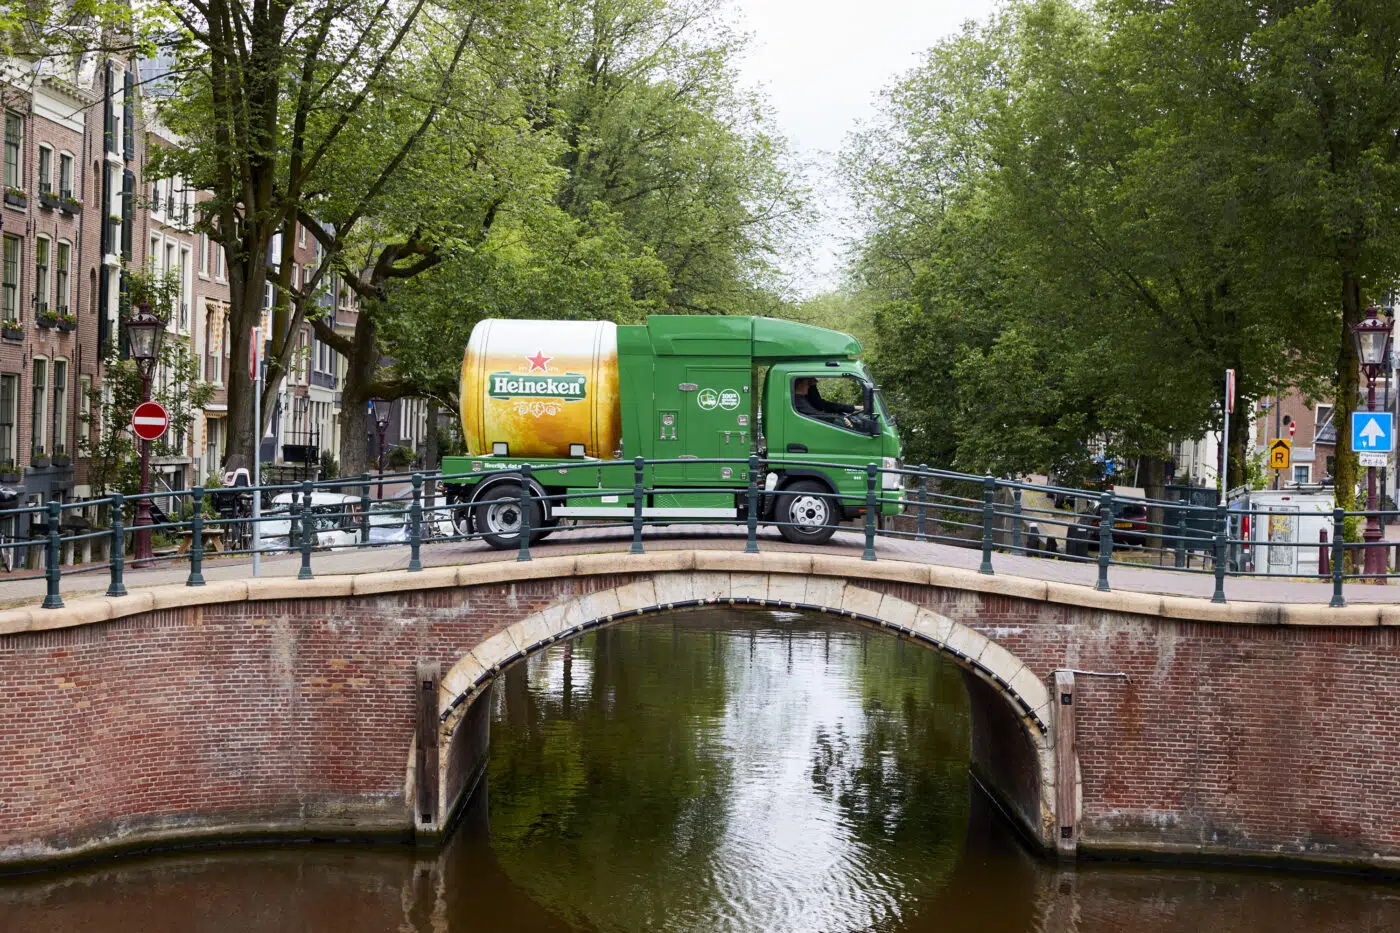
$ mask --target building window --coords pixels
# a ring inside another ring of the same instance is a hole
[[[215,243],[213,247],[214,251],[215,267],[215,279],[222,282],[226,276],[224,247],[220,243]]]
[[[17,444],[19,376],[15,374],[0,374],[0,464],[13,464],[16,458]]]
[[[35,357],[32,361],[32,397],[31,420],[32,431],[31,444],[31,458],[37,456],[45,449],[45,434],[48,394],[48,360],[42,357]]]
[[[6,235],[3,239],[3,270],[0,274],[0,313],[5,321],[19,322],[19,278],[20,244],[19,238]]]
[[[4,185],[8,187],[23,188],[23,119],[21,115],[7,110],[4,116],[5,121],[4,140]]]
[[[1301,485],[1305,485],[1311,482],[1310,471],[1310,465],[1305,464],[1293,465],[1293,483]]]
[[[164,193],[164,181],[161,179],[155,179],[152,183],[151,196],[152,202],[151,213],[158,218],[163,215],[164,211],[163,195]]]
[[[1320,426],[1325,424],[1331,420],[1333,415],[1333,406],[1329,405],[1318,405],[1315,411],[1315,425]]]
[[[59,157],[59,186],[61,198],[74,198],[74,157],[68,153],[61,153]]]
[[[304,248],[306,245],[306,227],[298,222],[298,247]]]
[[[63,240],[57,243],[55,265],[55,284],[54,297],[55,303],[61,314],[67,312],[70,306],[69,295],[69,282],[71,255],[71,245]]]
[[[190,252],[188,248],[182,247],[179,253],[177,272],[179,279],[179,328],[187,333],[191,325],[190,318],[190,283],[188,279],[190,264]]]
[[[52,177],[53,151],[48,145],[40,145],[38,153],[38,188],[40,193],[53,193]]]
[[[49,279],[50,241],[44,237],[38,237],[35,242],[35,294],[36,312],[43,312],[49,309]]]
[[[61,448],[66,451],[68,439],[67,399],[68,365],[67,360],[55,359],[53,363],[52,445],[55,453]]]
[[[198,248],[199,252],[198,261],[198,274],[202,277],[207,278],[209,273],[208,252],[209,254],[209,240],[207,234],[200,232],[198,242]]]
[[[78,442],[79,451],[85,448],[90,439],[92,426],[91,419],[91,376],[81,374],[78,378],[77,392],[78,391],[75,438]]]

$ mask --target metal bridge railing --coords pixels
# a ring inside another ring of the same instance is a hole
[[[785,460],[773,468],[801,467],[854,479],[839,491],[804,491],[829,503],[833,515],[852,514],[850,529],[863,536],[862,558],[875,560],[880,539],[943,543],[980,550],[979,571],[995,574],[999,555],[1097,564],[1096,589],[1109,591],[1112,567],[1145,568],[1214,577],[1213,602],[1225,602],[1228,578],[1263,577],[1331,582],[1330,606],[1344,607],[1346,582],[1382,582],[1399,575],[1388,560],[1385,574],[1361,573],[1363,548],[1392,546],[1346,539],[1371,514],[1394,523],[1400,513],[1332,510],[1315,540],[1260,540],[1255,532],[1276,518],[1297,523],[1300,512],[1203,506],[911,466],[892,469],[879,465]],[[299,578],[312,578],[315,553],[407,544],[410,572],[422,570],[422,547],[483,539],[487,532],[472,527],[466,515],[479,504],[446,500],[442,493],[460,480],[480,481],[482,474],[394,473],[233,489],[160,490],[144,497],[165,502],[164,521],[143,527],[168,545],[149,564],[188,563],[187,586],[201,586],[211,549],[229,557],[257,553],[299,555]],[[759,551],[759,527],[798,527],[779,518],[784,491],[766,489],[767,462],[755,455],[745,459],[585,461],[615,482],[541,495],[534,484],[558,467],[524,465],[506,472],[518,477],[520,493],[503,501],[518,506],[518,560],[529,561],[542,538],[579,529],[630,529],[632,553],[644,553],[647,526],[727,523],[745,528],[747,553]],[[114,495],[97,499],[0,510],[0,596],[6,581],[45,579],[44,608],[61,608],[63,579],[106,572],[108,596],[124,597],[137,498]],[[648,503],[668,494],[707,494],[734,498],[734,518],[680,518],[647,514]],[[654,467],[721,465],[748,470],[746,484],[697,487],[657,483]],[[537,519],[570,502],[604,495],[629,500],[630,515],[537,525]],[[106,544],[107,559],[84,566],[64,566],[62,552],[85,542]],[[1255,567],[1256,557],[1279,548],[1295,551],[1287,578]],[[1034,494],[1090,505],[1078,512],[1027,502]],[[98,529],[64,517],[96,507],[106,518]],[[388,499],[370,495],[382,483],[409,484],[405,493]],[[36,549],[42,552],[42,568],[25,569]],[[262,497],[260,518],[252,518],[251,497]],[[440,490],[430,503],[424,493],[430,481]],[[22,540],[16,530],[28,526],[30,535]]]

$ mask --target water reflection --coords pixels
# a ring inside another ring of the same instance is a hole
[[[1068,933],[1249,933],[1282,930],[1316,933],[1400,930],[1400,887],[1341,879],[1135,866],[1087,866],[1068,871],[1031,857],[967,777],[967,701],[957,670],[929,651],[886,634],[798,616],[723,610],[619,626],[555,648],[512,670],[495,692],[490,775],[445,853],[427,858],[396,847],[266,848],[124,860],[62,875],[49,874],[0,882],[0,933],[351,933],[442,933],[705,930]]]

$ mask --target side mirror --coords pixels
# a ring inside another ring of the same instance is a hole
[[[874,403],[874,387],[866,382],[863,387],[863,412],[869,419],[869,433],[873,436],[877,436],[881,433],[879,416]]]

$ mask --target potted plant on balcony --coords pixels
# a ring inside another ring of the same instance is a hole
[[[48,304],[39,304],[36,308],[36,322],[39,327],[44,328],[52,328],[57,326],[59,322],[59,316],[57,312],[49,309]]]
[[[77,326],[77,316],[67,309],[67,307],[62,307],[58,314],[57,325],[57,329],[63,332],[73,332]]]
[[[81,213],[83,203],[69,192],[64,192],[61,197],[60,202],[60,211],[69,215],[75,215]]]
[[[9,340],[23,340],[23,329],[21,323],[17,320],[6,320],[0,323],[0,337]]]
[[[60,445],[55,447],[52,458],[52,465],[59,468],[71,466],[71,456],[68,455],[64,446]]]
[[[13,460],[0,461],[0,483],[9,484],[14,484],[20,482],[21,475]]]
[[[19,208],[27,208],[27,195],[23,189],[7,186],[4,191],[4,200],[7,205],[13,206]]]
[[[39,201],[41,208],[48,210],[54,210],[60,206],[61,200],[58,193],[47,187],[41,187],[39,194]]]
[[[40,470],[49,468],[51,461],[43,447],[36,449],[32,456],[30,465],[32,469]]]

